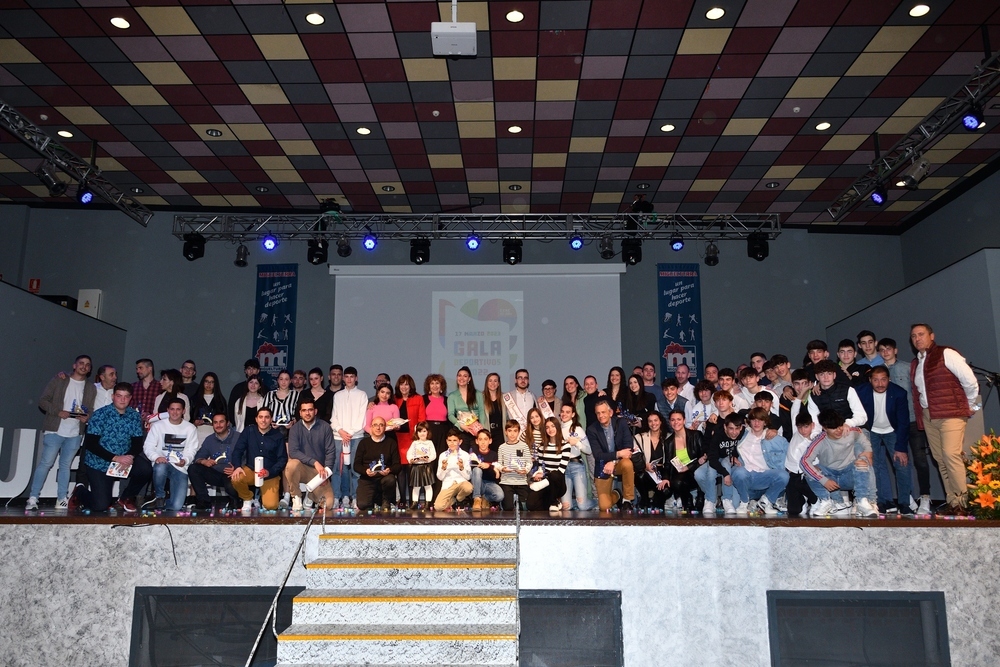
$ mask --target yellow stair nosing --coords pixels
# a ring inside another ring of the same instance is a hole
[[[320,596],[316,597],[295,597],[292,603],[371,603],[388,602],[392,603],[405,602],[452,602],[466,603],[489,602],[511,602],[516,601],[516,597],[512,596],[411,596],[385,597],[327,597]]]
[[[317,635],[279,635],[278,641],[350,641],[361,640],[414,641],[513,641],[517,639],[516,635],[407,635],[402,634],[372,635]]]

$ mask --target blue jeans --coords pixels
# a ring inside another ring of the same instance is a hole
[[[170,498],[165,507],[166,509],[176,511],[182,509],[187,496],[188,482],[188,475],[169,463],[153,464],[153,484],[156,498],[162,498],[166,496],[165,488],[166,480],[170,480],[171,491]]]
[[[473,499],[483,497],[491,503],[501,502],[504,497],[503,491],[497,482],[483,481],[483,470],[478,467],[473,467],[471,472],[473,488]]]
[[[714,503],[717,501],[717,490],[716,479],[718,475],[717,471],[709,465],[705,464],[700,466],[695,470],[694,475],[695,479],[705,496],[705,500]],[[722,485],[722,490],[723,498],[729,500],[735,504],[739,504],[739,495],[734,481],[732,485]],[[721,459],[720,460],[724,468],[729,471],[732,477],[732,467],[728,457]]]
[[[731,471],[732,482],[740,497],[740,501],[744,503],[749,502],[749,494],[751,490],[764,490],[764,494],[771,503],[775,503],[787,485],[789,473],[785,470],[768,470],[764,472],[756,472],[748,471],[744,466],[734,466]]]
[[[565,473],[566,491],[561,500],[564,509],[587,511],[593,507],[593,502],[588,496],[588,470],[585,463],[578,461],[572,461],[568,463]]]
[[[876,482],[874,472],[865,460],[864,465],[860,465],[856,462],[840,470],[832,469],[821,465],[817,465],[823,476],[834,481],[839,485],[841,490],[854,490],[856,499],[867,498],[871,501],[875,502],[875,486]],[[831,494],[820,481],[813,479],[809,474],[805,475],[807,482],[820,501],[830,499]],[[848,499],[839,491],[835,491],[843,500]]]
[[[353,469],[353,465],[358,447],[362,437],[351,438],[350,445],[350,455],[349,462],[340,474],[340,481],[338,485],[336,479],[337,471],[334,471],[334,477],[331,478],[331,487],[334,491],[337,498],[341,498],[344,496],[357,497],[357,493],[358,481],[360,477]],[[342,442],[339,437],[335,437],[336,444],[338,451],[338,456],[342,456]]]
[[[912,491],[912,465],[909,457],[905,466],[894,458],[895,446],[897,438],[895,433],[883,434],[868,432],[872,447],[877,491],[877,499],[879,503],[892,504],[893,500],[892,488],[887,457],[891,460],[895,475],[898,504],[908,504]]]
[[[53,432],[44,434],[43,436],[41,457],[33,475],[29,496],[37,498],[40,494],[45,481],[58,455],[59,461],[59,467],[57,473],[57,489],[58,499],[67,498],[72,460],[80,446],[82,436],[66,437]]]

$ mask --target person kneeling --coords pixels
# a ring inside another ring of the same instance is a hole
[[[442,452],[439,458],[441,462],[437,470],[437,477],[442,483],[441,490],[434,502],[434,508],[439,511],[452,509],[453,504],[456,500],[460,505],[473,491],[473,487],[469,480],[471,479],[471,461],[468,453],[460,449],[462,441],[462,433],[456,429],[451,429],[448,433],[446,440],[448,451]]]
[[[194,458],[194,464],[188,467],[188,476],[196,497],[196,509],[210,509],[213,505],[207,489],[208,484],[223,487],[230,500],[230,509],[236,509],[239,497],[229,478],[233,468],[232,459],[234,447],[239,435],[235,430],[231,428],[225,412],[214,414],[211,419],[213,432],[206,437]]]
[[[497,472],[498,452],[491,450],[492,438],[489,430],[484,428],[476,436],[476,442],[477,450],[470,455],[470,461],[472,466],[471,479],[473,486],[473,510],[490,510],[492,504],[501,502],[504,498],[504,493],[497,481]]]
[[[272,413],[268,407],[260,407],[255,419],[256,425],[245,429],[240,435],[233,452],[233,469],[229,476],[234,488],[243,501],[242,512],[247,513],[252,511],[254,494],[249,487],[251,480],[261,479],[261,503],[264,509],[273,510],[278,508],[280,497],[280,484],[283,471],[287,463],[287,452],[283,436],[280,431],[272,428]],[[253,466],[257,458],[262,458],[262,468],[255,472]]]
[[[353,469],[360,476],[356,498],[359,511],[372,509],[380,491],[382,511],[390,511],[390,499],[395,497],[396,478],[401,466],[397,444],[394,438],[386,438],[386,420],[382,417],[373,417],[370,426],[370,433],[360,440],[356,454]]]
[[[153,464],[153,480],[155,496],[155,509],[164,509],[165,487],[168,477],[171,485],[170,501],[165,509],[177,511],[183,508],[187,496],[188,480],[187,470],[199,447],[196,427],[191,423],[184,420],[185,403],[178,397],[169,400],[167,407],[168,419],[155,421],[151,425],[145,440],[144,453]]]
[[[846,515],[850,514],[851,504],[843,497],[842,490],[855,490],[855,514],[865,518],[876,518],[878,514],[874,506],[876,488],[871,444],[861,429],[847,425],[843,416],[837,411],[828,409],[819,412],[818,421],[824,432],[813,440],[801,458],[801,465],[809,485],[819,500],[812,511],[813,516],[836,515]]]

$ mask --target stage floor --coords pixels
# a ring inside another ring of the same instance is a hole
[[[986,521],[969,518],[884,515],[876,519],[844,518],[790,518],[784,515],[765,517],[760,515],[703,517],[699,514],[596,512],[565,511],[561,512],[521,512],[520,519],[524,525],[621,526],[627,525],[646,526],[673,525],[694,526],[841,527],[848,526],[912,528],[955,527],[999,528],[1000,521]],[[112,511],[106,514],[92,514],[81,511],[57,510],[43,501],[39,511],[25,511],[22,504],[0,508],[0,524],[131,524],[138,523],[199,524],[219,523],[226,524],[302,525],[308,522],[311,513],[286,510],[254,512],[250,515],[233,512],[210,511],[173,512],[169,511],[123,514]],[[382,513],[335,511],[325,518],[326,525],[389,525],[398,524],[421,525],[461,524],[514,525],[516,518],[514,512],[493,511],[489,512],[456,511],[448,512],[407,510]],[[320,512],[315,519],[314,524],[324,523],[324,517]]]

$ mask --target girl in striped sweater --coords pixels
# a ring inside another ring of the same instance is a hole
[[[563,439],[561,424],[554,416],[544,420],[540,445],[537,451],[537,460],[545,470],[536,472],[534,477],[537,481],[543,477],[550,482],[546,487],[538,491],[532,491],[529,486],[528,507],[529,511],[544,511],[546,507],[551,511],[562,511],[561,497],[566,493],[565,472],[571,457],[571,445]]]

